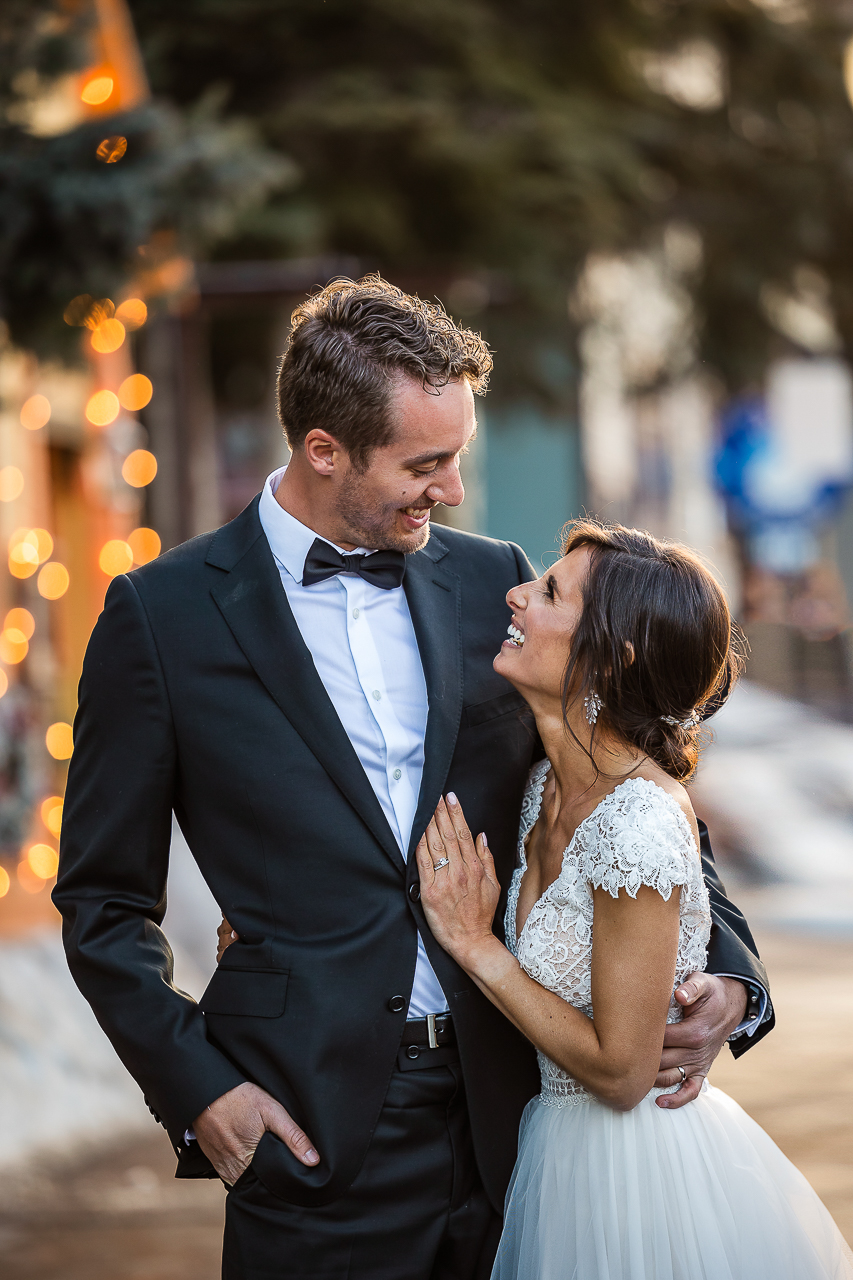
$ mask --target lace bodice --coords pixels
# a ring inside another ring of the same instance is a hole
[[[651,886],[667,900],[674,887],[680,887],[680,923],[674,991],[690,972],[704,970],[711,923],[707,890],[693,833],[679,805],[668,793],[652,781],[636,778],[620,783],[580,825],[563,855],[562,871],[532,908],[519,937],[515,925],[520,883],[526,869],[525,842],[539,816],[549,760],[542,760],[532,770],[522,806],[517,865],[509,889],[506,916],[506,943],[528,975],[592,1018],[591,973],[594,888],[602,887],[615,898],[623,887],[634,898],[641,884]],[[589,1101],[592,1095],[540,1052],[541,1101],[553,1107]],[[679,1021],[682,1010],[673,997],[667,1022]]]

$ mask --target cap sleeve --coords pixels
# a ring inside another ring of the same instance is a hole
[[[616,789],[590,818],[584,833],[585,848],[581,862],[582,877],[594,888],[603,888],[615,898],[623,888],[633,898],[642,884],[658,891],[665,900],[669,899],[673,887],[686,884],[690,876],[690,859],[697,857],[693,835],[681,808],[672,797],[656,784],[643,779],[633,779]]]

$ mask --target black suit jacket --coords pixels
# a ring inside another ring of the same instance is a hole
[[[519,1114],[539,1085],[533,1051],[431,937],[418,898],[415,846],[443,790],[456,790],[474,830],[487,829],[502,885],[512,876],[521,797],[537,742],[519,696],[491,667],[507,626],[506,591],[534,575],[520,548],[442,528],[408,561],[405,586],[430,696],[423,779],[407,861],[403,857],[298,631],[257,513],[257,499],[228,526],[186,544],[112,583],[85,658],[64,815],[59,878],[53,897],[64,918],[65,945],[72,973],[122,1060],[166,1125],[187,1175],[210,1175],[211,1167],[195,1144],[184,1145],[183,1132],[211,1101],[247,1079],[263,1086],[289,1110],[321,1152],[320,1166],[309,1170],[270,1132],[261,1141],[253,1166],[270,1190],[293,1204],[327,1204],[347,1189],[363,1161],[404,1033],[406,1015],[394,997],[411,993],[419,929],[454,1016],[479,1167],[489,1196],[499,1209],[515,1156]],[[241,939],[227,950],[199,1005],[173,985],[171,952],[161,930],[173,809],[210,890]],[[743,919],[716,891],[712,970],[765,978]]]

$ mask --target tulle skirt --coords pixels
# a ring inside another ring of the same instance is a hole
[[[556,1108],[533,1099],[522,1117],[518,1159],[507,1196],[505,1224],[491,1280],[853,1280],[853,1254],[811,1186],[760,1127],[727,1094],[706,1084],[698,1100],[674,1112],[660,1110],[651,1094],[629,1113],[617,1113],[593,1101]]]

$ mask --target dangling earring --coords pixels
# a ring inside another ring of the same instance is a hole
[[[592,690],[584,699],[584,706],[586,718],[591,727],[595,725],[599,714],[604,706],[603,701],[596,691]]]

